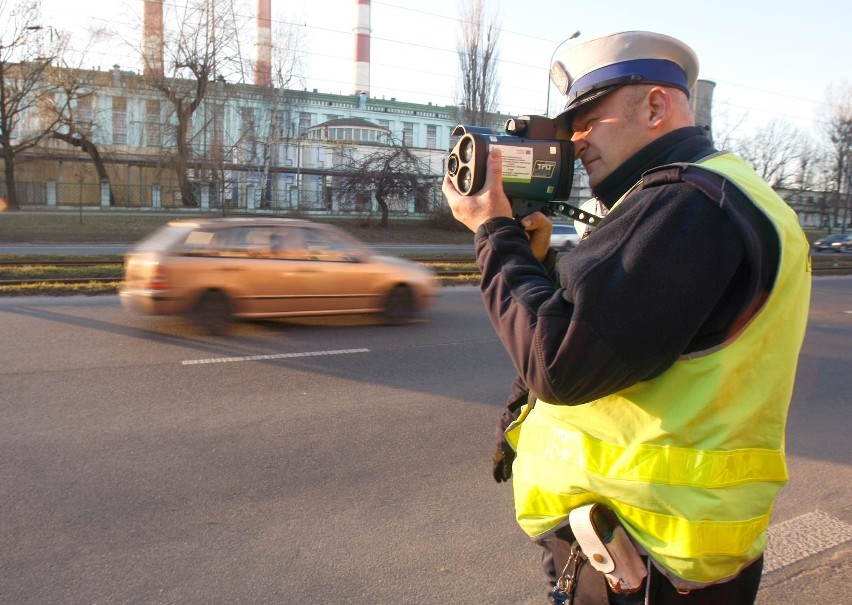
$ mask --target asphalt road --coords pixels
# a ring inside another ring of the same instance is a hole
[[[177,319],[136,317],[121,310],[116,297],[0,298],[0,511],[0,604],[210,603],[353,604],[543,604],[537,548],[520,532],[512,517],[511,488],[492,482],[489,463],[494,425],[512,375],[511,365],[485,317],[475,287],[444,288],[439,305],[413,326],[385,327],[363,317],[244,324],[228,338],[201,337]],[[777,500],[760,604],[849,603],[852,546],[850,398],[852,387],[852,277],[815,278],[812,311],[788,428],[790,483]]]

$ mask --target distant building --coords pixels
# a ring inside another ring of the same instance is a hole
[[[806,229],[813,229],[844,230],[852,228],[852,210],[850,210],[850,200],[848,195],[839,196],[836,192],[826,191],[786,189],[776,191],[797,214],[801,226]]]
[[[211,82],[204,101],[194,115],[190,135],[192,181],[197,188],[200,209],[225,208],[259,211],[321,213],[341,213],[347,205],[338,203],[328,190],[336,170],[340,170],[344,153],[364,153],[381,145],[406,145],[431,168],[434,180],[430,195],[433,206],[444,203],[440,190],[445,157],[456,141],[450,134],[460,120],[460,107],[401,102],[396,99],[370,98],[366,94],[340,95],[301,90],[282,90],[265,86]],[[32,150],[16,171],[21,206],[111,206],[131,208],[184,208],[173,167],[176,151],[175,131],[177,123],[170,104],[162,94],[147,84],[146,77],[114,67],[111,71],[84,71],[77,75],[87,82],[87,93],[73,102],[73,117],[99,149],[109,174],[109,188],[99,181],[89,156],[61,140],[49,139],[41,148]],[[494,114],[491,128],[501,135],[507,115]],[[575,202],[588,198],[589,192],[580,174]]]
[[[398,211],[416,215],[445,204],[440,190],[445,158],[455,141],[450,132],[462,121],[462,107],[412,103],[370,96],[371,0],[353,0],[354,71],[352,94],[346,95],[274,88],[272,74],[273,53],[271,0],[257,0],[255,15],[255,57],[251,83],[232,84],[215,77],[208,84],[204,100],[194,113],[188,135],[189,149],[188,170],[197,209],[225,208],[264,212],[338,214],[375,211],[371,192],[359,192],[357,204],[343,203],[333,181],[345,167],[344,159],[370,153],[380,146],[401,145],[411,150],[433,174],[426,198],[394,204]],[[96,171],[91,157],[74,144],[74,132],[66,130],[70,140],[50,139],[40,148],[30,150],[16,161],[16,188],[21,206],[77,207],[186,208],[176,175],[176,120],[172,103],[150,84],[157,79],[177,89],[193,88],[196,82],[164,79],[164,0],[147,0],[137,5],[143,17],[140,73],[123,70],[116,64],[111,71],[75,71],[76,80],[86,82],[86,93],[72,102],[75,126],[96,146],[105,167]],[[710,132],[713,83],[700,79],[691,97],[698,122]],[[591,196],[587,177],[578,161],[570,200],[577,206]],[[497,113],[488,126],[499,135],[508,116]],[[37,128],[41,116],[29,113],[20,128]]]
[[[372,99],[365,95],[334,95],[313,91],[281,90],[263,86],[210,82],[206,98],[194,115],[190,134],[193,180],[198,186],[203,207],[219,207],[224,203],[233,208],[318,211],[327,210],[322,191],[342,150],[379,145],[406,145],[432,167],[438,196],[444,158],[451,145],[450,132],[458,122],[458,107],[406,103],[391,99]],[[112,187],[112,205],[130,207],[182,207],[172,166],[175,154],[175,125],[171,105],[160,92],[146,85],[145,77],[115,67],[111,72],[93,71],[79,74],[90,83],[90,94],[74,101],[75,122],[86,125],[87,135],[97,145],[106,163]],[[69,144],[52,139],[40,149],[32,151],[17,172],[22,205],[107,205],[88,156]]]
[[[331,182],[345,155],[363,153],[382,145],[405,145],[429,166],[433,177],[429,196],[432,209],[444,204],[440,189],[445,157],[456,141],[450,134],[460,121],[461,107],[401,102],[394,98],[370,98],[366,92],[344,95],[215,81],[209,83],[205,99],[194,115],[189,139],[191,148],[190,177],[197,191],[198,207],[317,214],[352,212],[353,206],[337,200]],[[133,208],[184,208],[173,166],[176,154],[176,120],[165,96],[149,85],[148,77],[114,67],[111,71],[83,71],[77,75],[87,83],[87,94],[76,99],[72,107],[76,123],[98,147],[109,175],[109,188],[99,180],[89,155],[63,141],[50,138],[40,149],[33,149],[17,167],[18,194],[21,206],[111,206]],[[709,129],[712,82],[700,81],[692,98],[699,121]],[[571,202],[579,204],[591,196],[586,173],[577,161]],[[501,135],[507,115],[494,114],[490,128]],[[375,205],[358,204],[359,212],[375,212]],[[416,215],[414,202],[396,205]],[[39,116],[29,115],[30,125],[35,127]]]

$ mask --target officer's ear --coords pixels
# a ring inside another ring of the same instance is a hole
[[[674,102],[669,89],[659,86],[654,86],[647,93],[644,103],[644,107],[648,121],[648,126],[653,129],[659,128],[665,124],[667,119],[671,117],[674,107]]]

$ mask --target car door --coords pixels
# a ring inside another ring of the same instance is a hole
[[[326,283],[327,277],[320,266],[311,255],[304,234],[304,229],[293,225],[277,227],[271,239],[269,261],[265,266],[263,303],[267,313],[277,315],[303,315],[326,310],[323,304],[323,297],[330,286]]]
[[[297,280],[302,296],[298,302],[304,313],[326,313],[360,311],[375,308],[373,300],[376,289],[376,280],[382,278],[374,263],[370,262],[370,256],[362,245],[342,232],[323,226],[303,226],[298,228],[302,248],[292,255],[293,261],[288,264],[289,278]]]
[[[320,265],[312,261],[307,252],[302,228],[288,225],[266,225],[253,228],[247,238],[247,255],[250,260],[242,278],[245,293],[244,316],[279,316],[308,314],[318,310],[323,310],[322,297],[328,285]]]
[[[275,312],[275,296],[270,284],[274,277],[275,263],[271,249],[275,227],[266,225],[240,225],[219,229],[213,243],[217,258],[215,264],[211,263],[211,271],[215,276],[211,275],[211,283],[215,283],[228,294],[235,306],[235,312],[241,316],[262,316]]]

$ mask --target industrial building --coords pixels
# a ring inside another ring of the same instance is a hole
[[[151,82],[163,78],[163,0],[143,0],[144,28],[142,43],[143,67],[139,72],[116,65],[110,70],[79,71],[75,77],[86,84],[87,94],[78,94],[73,103],[74,121],[98,149],[105,168],[99,171],[89,154],[55,137],[30,152],[16,170],[17,192],[20,206],[179,209],[214,209],[307,214],[369,214],[376,211],[376,201],[369,191],[357,196],[339,189],[341,178],[362,158],[396,146],[405,147],[421,161],[424,186],[419,194],[393,200],[392,213],[413,216],[428,214],[443,205],[440,186],[446,156],[454,142],[451,132],[462,120],[460,107],[406,102],[395,98],[377,98],[370,96],[370,0],[356,0],[354,83],[352,95],[329,94],[314,90],[275,88],[272,77],[271,0],[258,0],[252,83],[231,83],[217,77],[208,82],[203,101],[193,115],[187,139],[191,150],[187,170],[193,189],[190,201],[176,176],[176,121],[173,104]],[[700,123],[709,126],[713,82],[700,81],[693,97]],[[575,203],[589,198],[589,192],[581,166],[571,196]],[[491,127],[499,131],[508,116],[494,113]]]

